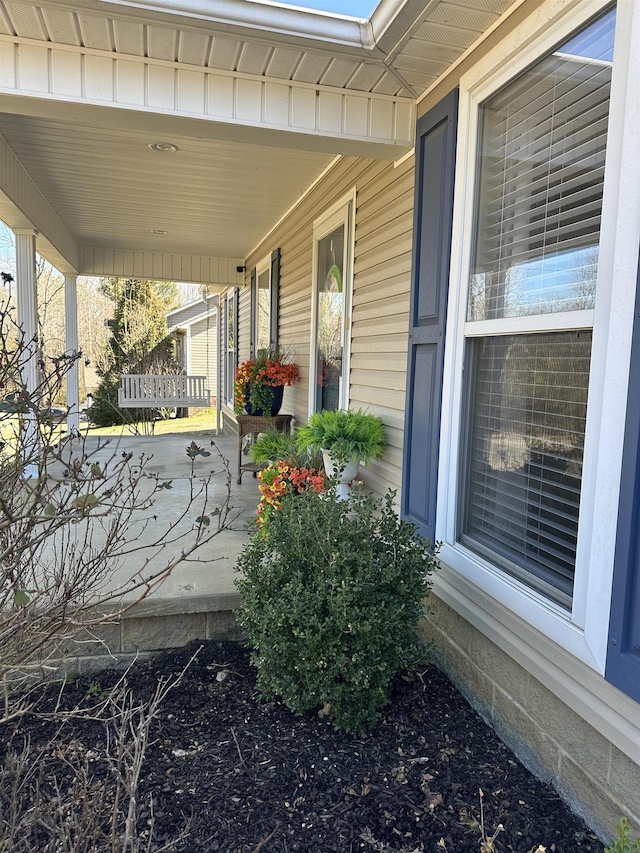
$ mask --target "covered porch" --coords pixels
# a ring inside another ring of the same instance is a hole
[[[211,11],[169,5],[103,4],[98,11],[86,0],[71,0],[57,5],[19,0],[0,12],[0,218],[15,232],[16,274],[20,322],[28,339],[38,331],[34,264],[36,251],[65,276],[67,352],[78,349],[76,298],[77,276],[141,277],[202,285],[207,298],[251,286],[247,257],[340,156],[399,162],[414,146],[416,98],[489,27],[500,21],[506,4],[490,0],[480,16],[463,0],[447,4],[413,0],[382,0],[369,21],[242,0]],[[69,428],[78,429],[78,370],[71,369],[68,386]],[[454,39],[451,25],[442,26],[451,14],[465,26]],[[237,347],[248,352],[249,342],[238,341]]]
[[[374,16],[378,35],[375,38],[369,22],[248,2],[226,2],[223,9],[185,14],[183,8],[142,7],[140,4],[104,4],[98,9],[84,0],[67,0],[55,7],[28,0],[16,0],[10,13],[0,9],[0,218],[14,232],[18,321],[28,342],[38,338],[36,252],[64,275],[66,354],[78,352],[77,280],[79,276],[136,278],[200,285],[207,309],[215,307],[218,340],[222,344],[220,294],[234,291],[236,310],[252,284],[246,258],[314,183],[344,155],[391,162],[410,153],[415,131],[416,94],[438,74],[439,68],[406,74],[400,70],[403,50],[393,49],[408,23],[407,5],[415,19],[415,29],[432,15],[432,5],[423,0],[384,0]],[[214,540],[212,551],[203,551],[198,562],[183,566],[118,626],[111,626],[108,645],[127,655],[233,629],[232,608],[238,603],[233,583],[233,563],[247,537],[244,522],[256,511],[257,480],[245,476],[245,482],[234,489],[233,506],[240,507],[236,528]],[[185,377],[127,377],[121,388],[121,403],[132,405],[205,406],[212,401],[203,371],[186,371]],[[152,453],[161,473],[177,485],[160,497],[156,513],[170,517],[179,487],[186,437],[122,437],[122,450]],[[78,366],[76,362],[67,375],[68,431],[80,429]],[[219,415],[215,438],[229,460],[237,457],[237,439],[224,434]],[[36,357],[25,377],[26,390],[35,393],[38,387]],[[235,340],[235,354],[247,357],[251,346],[246,337]],[[77,665],[80,670],[102,655],[98,646]],[[455,50],[460,53],[479,31],[477,23]],[[225,432],[234,429],[233,409],[227,406]],[[125,565],[114,570],[114,584],[133,568]],[[217,411],[228,389],[216,386]]]
[[[37,338],[36,252],[65,275],[66,353],[78,351],[77,276],[134,277],[198,284],[207,308],[215,307],[219,363],[229,356],[222,349],[221,294],[235,293],[235,310],[243,313],[252,284],[247,258],[302,197],[343,157],[399,162],[412,151],[415,129],[416,97],[503,12],[500,0],[481,19],[468,18],[469,27],[455,45],[446,47],[448,60],[415,64],[411,53],[429,44],[420,28],[437,25],[439,5],[420,0],[383,0],[370,21],[247,2],[231,2],[212,12],[109,3],[96,10],[88,0],[70,0],[54,7],[29,0],[16,0],[10,12],[0,9],[0,217],[15,234],[18,320],[28,341]],[[126,405],[208,405],[211,388],[195,370],[181,377],[128,377],[121,386],[121,401]],[[189,600],[234,595],[229,574],[216,563],[212,571],[193,569],[199,580],[170,581],[145,607],[168,611],[192,607]],[[70,368],[67,381],[68,429],[73,432],[81,426],[77,363]],[[165,437],[149,440],[171,477],[181,456]],[[246,336],[247,317],[236,313],[235,358],[250,356],[252,345]],[[254,510],[257,499],[256,481],[248,477],[242,489],[245,513]],[[218,372],[216,403],[229,402],[229,362],[225,389]],[[224,412],[225,431],[236,427],[231,405]],[[29,390],[37,389],[36,365],[25,379]],[[246,535],[243,530],[235,535],[227,563]],[[229,458],[236,458],[235,437],[230,440]],[[443,49],[449,36],[443,30],[439,36]],[[218,414],[218,438],[224,423]],[[455,6],[464,15],[464,1]]]
[[[415,88],[388,62],[363,21],[247,3],[226,3],[224,12],[184,17],[178,8],[144,9],[138,5],[105,5],[97,12],[81,0],[54,7],[21,0],[0,17],[0,160],[0,218],[15,232],[16,276],[20,322],[28,340],[37,332],[35,257],[36,251],[65,276],[67,351],[77,351],[76,281],[79,275],[146,278],[199,284],[213,297],[230,288],[249,286],[244,259],[337,155],[395,159],[409,152],[414,136]],[[379,9],[388,44],[405,26],[395,19],[404,5],[390,0]],[[68,382],[69,428],[78,428],[78,370],[72,369]],[[414,1],[416,13],[429,5]]]

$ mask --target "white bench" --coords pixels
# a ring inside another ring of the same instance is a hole
[[[211,393],[206,387],[207,376],[169,375],[145,375],[121,374],[118,392],[118,404],[120,408],[167,408],[194,407],[203,408],[211,406]]]

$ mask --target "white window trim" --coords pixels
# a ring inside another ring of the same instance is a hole
[[[315,412],[316,396],[317,389],[315,380],[317,335],[317,280],[318,242],[340,224],[345,224],[347,246],[345,268],[343,276],[343,303],[344,325],[343,358],[343,372],[344,380],[339,403],[341,409],[348,409],[350,397],[350,370],[352,333],[351,324],[353,282],[353,262],[355,239],[356,187],[342,197],[313,221],[313,238],[311,308],[311,331],[309,397],[308,410],[310,415]]]
[[[479,589],[600,673],[604,673],[621,459],[640,229],[640,169],[637,159],[640,113],[637,94],[640,83],[640,12],[634,3],[619,2],[611,99],[596,304],[595,312],[580,312],[587,328],[593,314],[593,341],[574,598],[572,614],[455,542],[467,288],[475,194],[476,147],[479,104],[610,5],[602,0],[548,0],[461,78],[449,304],[446,339],[436,538],[443,541],[441,555],[445,570],[435,577],[434,587],[447,601],[460,595],[461,586],[469,590],[465,604],[481,623],[490,619],[473,593]],[[549,316],[551,329],[576,319]],[[524,331],[528,320],[518,318]],[[624,204],[630,209],[625,217]]]

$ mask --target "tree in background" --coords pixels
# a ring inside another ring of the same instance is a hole
[[[95,392],[91,415],[93,422],[100,426],[153,422],[158,412],[153,409],[132,409],[122,410],[118,405],[119,374],[176,374],[181,370],[174,358],[173,342],[167,335],[166,312],[177,305],[178,287],[172,282],[155,282],[144,279],[109,279],[101,279],[100,286],[102,293],[114,301],[114,313],[108,345],[109,364],[99,370],[101,380]]]
[[[107,351],[109,331],[105,326],[105,320],[113,314],[112,302],[100,289],[98,279],[78,276],[77,287],[78,347],[83,356],[78,360],[80,401],[85,399],[87,382],[85,372],[91,364],[102,368],[108,366]],[[36,258],[36,274],[40,347],[43,358],[58,360],[66,351],[65,292],[64,277],[38,254]],[[9,231],[0,222],[0,263],[11,279],[0,283],[0,297],[12,306],[16,306],[15,260],[15,248],[13,238]],[[64,405],[66,401],[66,384],[56,386],[55,397],[42,402],[47,405]]]

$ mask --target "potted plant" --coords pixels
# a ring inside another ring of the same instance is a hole
[[[346,497],[348,493],[348,483],[355,478],[361,460],[366,466],[371,461],[382,456],[386,447],[386,438],[382,419],[378,416],[359,410],[323,410],[312,415],[307,425],[298,430],[298,440],[301,447],[322,450],[326,471],[329,477],[338,476],[337,494],[341,497]]]
[[[318,467],[321,463],[318,452],[311,449],[301,447],[297,435],[290,432],[283,432],[274,428],[270,428],[258,436],[251,446],[250,451],[252,461],[257,464],[271,464],[283,460],[295,463],[300,466],[307,466]]]
[[[251,445],[250,452],[252,461],[257,464],[271,464],[281,460],[288,460],[297,456],[298,450],[297,436],[289,432],[283,432],[275,428],[271,428],[260,434]]]
[[[240,415],[245,409],[249,415],[268,416],[278,414],[282,401],[283,387],[295,384],[299,379],[299,370],[295,363],[287,361],[287,354],[276,347],[257,351],[257,356],[242,363],[236,370],[234,390],[234,412]]]

